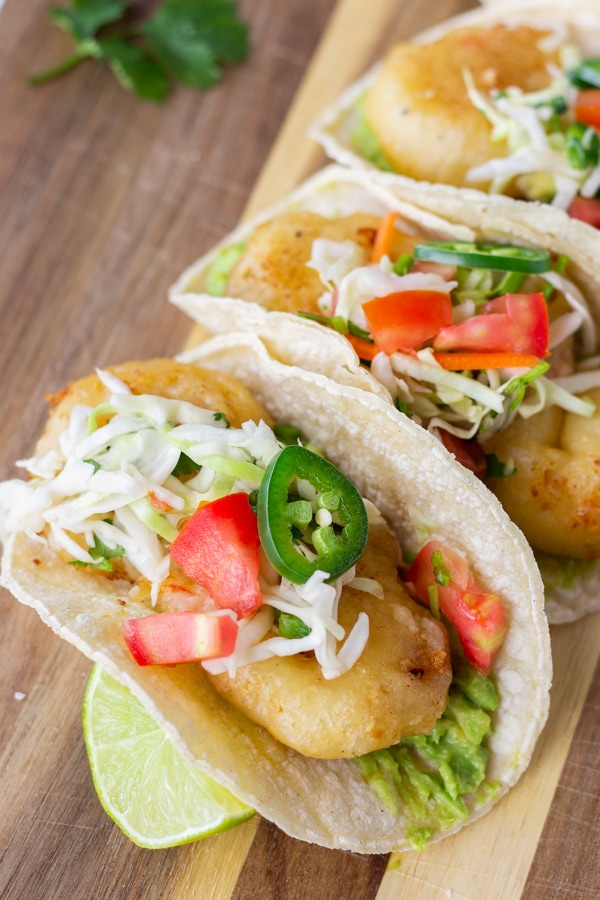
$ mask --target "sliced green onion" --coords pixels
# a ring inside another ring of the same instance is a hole
[[[393,269],[394,273],[400,276],[407,274],[410,270],[413,263],[413,257],[409,254],[405,253],[398,258],[394,264]]]
[[[429,242],[416,245],[414,249],[415,259],[454,264],[476,268],[483,268],[504,271],[540,274],[549,270],[551,265],[550,253],[534,248],[486,243],[456,242]]]

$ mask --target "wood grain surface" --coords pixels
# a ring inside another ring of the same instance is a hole
[[[69,51],[67,38],[49,23],[44,0],[7,0],[0,10],[0,278],[1,350],[0,479],[13,476],[15,459],[29,455],[45,416],[44,396],[97,365],[178,352],[190,332],[189,322],[166,302],[167,289],[184,267],[232,229],[242,215],[272,202],[324,161],[319,150],[303,135],[313,117],[392,43],[474,5],[470,0],[327,0],[242,0],[239,7],[251,28],[253,50],[247,63],[229,71],[221,85],[206,94],[178,89],[163,107],[144,104],[122,91],[102,67],[87,63],[60,81],[35,89],[25,85],[27,75],[52,64]],[[254,819],[230,833],[169,851],[146,851],[132,845],[103,813],[92,786],[80,726],[81,700],[91,665],[3,591],[0,595],[0,896],[5,900],[200,898],[206,900],[336,897],[360,900],[398,898],[591,898],[600,896],[600,732],[598,712],[600,617],[554,630],[556,673],[551,718],[529,772],[515,790],[480,823],[420,855],[366,857],[327,850],[291,840],[265,821]]]

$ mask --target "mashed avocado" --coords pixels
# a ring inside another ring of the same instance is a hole
[[[245,242],[238,242],[238,243],[222,248],[217,254],[210,267],[206,277],[206,291],[212,296],[224,296],[229,276],[232,270],[244,251],[245,247]]]
[[[546,589],[553,589],[574,590],[577,586],[579,579],[593,572],[600,564],[598,560],[586,560],[555,556],[536,550],[535,557]]]
[[[407,816],[408,822],[406,837],[413,849],[422,850],[435,833],[447,830],[470,815],[463,796],[476,795],[478,799],[493,798],[499,791],[501,785],[487,781],[485,775],[489,752],[483,744],[491,729],[490,713],[498,706],[498,697],[493,681],[470,667],[464,667],[453,678],[447,707],[429,735],[406,738],[393,747],[373,752],[356,759],[363,778],[383,803],[397,815],[401,813]]]
[[[354,106],[354,127],[350,136],[350,141],[355,152],[382,171],[394,171],[394,167],[387,158],[375,133],[366,119],[364,108],[364,95]]]

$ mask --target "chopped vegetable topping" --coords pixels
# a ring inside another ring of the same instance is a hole
[[[256,515],[252,510],[246,493],[237,492],[199,507],[183,527],[170,548],[171,558],[189,578],[207,590],[218,609],[231,609],[241,617],[250,614],[262,605],[262,594],[258,582],[260,545]]]
[[[412,349],[438,334],[446,326],[450,326],[452,319],[452,308],[449,294],[438,291],[410,290],[392,293],[363,303],[363,309],[373,338],[377,348],[389,355],[395,351]]]
[[[188,612],[174,612],[172,613],[158,613],[140,618],[133,618],[126,621],[123,627],[123,636],[132,655],[137,663],[142,666],[153,665],[172,665],[230,655],[234,649],[238,631],[238,624],[228,613],[210,614]]]
[[[303,447],[290,445],[270,462],[258,493],[258,525],[262,546],[271,563],[278,572],[294,583],[304,583],[318,570],[326,572],[329,579],[334,579],[348,570],[364,552],[368,534],[368,519],[363,500],[354,485],[332,464]],[[319,510],[313,515],[312,504],[301,497],[308,495]],[[326,520],[318,512],[328,512]],[[307,544],[311,545],[312,552],[307,551]],[[290,491],[295,491],[290,502]]]
[[[231,428],[225,416],[185,402],[151,395],[136,395],[110,372],[97,371],[110,397],[96,408],[75,405],[57,448],[40,457],[20,462],[34,476],[28,481],[14,479],[0,484],[0,532],[22,531],[47,543],[75,567],[89,567],[137,582],[130,596],[163,610],[143,619],[144,624],[128,626],[149,659],[180,661],[181,647],[217,670],[235,672],[238,665],[272,656],[314,651],[325,678],[337,678],[357,661],[368,639],[369,621],[363,613],[347,636],[336,618],[342,585],[353,582],[356,589],[376,594],[382,589],[377,582],[354,578],[354,562],[363,551],[370,519],[380,516],[335,467],[304,447],[293,445],[285,450],[266,423],[245,422],[241,428]],[[275,533],[285,519],[294,565],[306,563],[302,584],[293,583],[272,568],[259,548],[257,516],[264,501],[269,505],[267,520]],[[258,499],[271,459],[301,455],[304,475],[294,486],[298,496],[282,498],[282,510],[275,509],[273,497]],[[173,630],[162,616],[182,607],[209,618],[181,619]],[[297,442],[300,432],[291,425],[281,433]],[[240,636],[233,648],[226,641],[234,630]],[[211,621],[224,615],[229,621]]]
[[[470,242],[423,242],[415,246],[414,257],[406,254],[396,261],[384,253],[377,264],[363,265],[349,264],[333,274],[332,260],[340,260],[342,244],[316,239],[309,264],[320,274],[326,290],[319,302],[322,314],[315,318],[344,334],[373,376],[388,389],[397,408],[439,436],[443,432],[461,440],[484,439],[509,424],[514,415],[530,416],[552,403],[582,415],[592,415],[593,404],[573,394],[600,385],[600,371],[586,372],[585,387],[580,387],[581,377],[559,380],[545,377],[553,352],[577,332],[577,347],[583,356],[594,352],[597,343],[596,326],[580,289],[564,274],[569,260],[562,255],[554,261],[547,252],[533,248]],[[398,218],[393,212],[382,219],[381,233],[386,235],[385,247],[391,252],[390,230]],[[354,258],[344,242],[343,252],[349,261]],[[476,469],[485,471],[482,459]]]
[[[475,580],[465,560],[457,552],[434,540],[428,542],[418,553],[407,574],[407,582],[412,586],[417,597],[427,605],[431,605],[432,593],[441,613],[456,629],[467,660],[478,669],[487,673],[504,639],[507,629],[503,605],[498,596],[484,592]]]

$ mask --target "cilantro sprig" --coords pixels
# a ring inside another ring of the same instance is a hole
[[[88,548],[88,552],[94,562],[88,563],[77,560],[72,560],[69,564],[78,568],[84,568],[89,567],[108,572],[113,572],[113,566],[110,560],[116,557],[120,557],[124,555],[125,551],[123,547],[119,545],[113,548],[107,546],[96,533],[93,534],[94,545]]]
[[[128,0],[71,0],[70,8],[56,7],[50,10],[51,21],[69,34],[75,44],[74,52],[55,66],[31,77],[29,84],[42,84],[67,72],[86,59],[97,59],[107,64],[122,86],[144,100],[162,102],[176,82],[198,89],[209,89],[221,79],[224,65],[239,63],[248,55],[248,26],[237,17],[235,0],[164,0],[147,20],[135,22],[131,15],[134,4]]]

